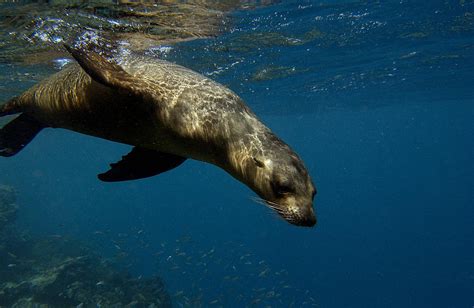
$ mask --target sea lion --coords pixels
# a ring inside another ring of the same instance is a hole
[[[98,176],[100,180],[108,182],[132,180],[153,176],[177,167],[189,158],[211,163],[223,169],[250,188],[262,198],[262,202],[274,210],[289,223],[301,226],[315,226],[316,218],[312,205],[316,189],[302,161],[292,149],[265,126],[237,95],[229,89],[189,69],[166,61],[133,54],[112,60],[91,49],[65,47],[77,61],[18,96],[12,99],[0,108],[0,116],[22,113],[0,130],[0,155],[7,157],[16,154],[44,128],[49,127],[66,129],[134,146],[133,150],[118,162],[111,165],[110,170]]]

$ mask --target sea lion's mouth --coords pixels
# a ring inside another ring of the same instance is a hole
[[[277,213],[281,217],[286,221],[291,224],[297,226],[312,227],[316,225],[317,220],[314,211],[311,206],[306,207],[302,208],[293,206],[291,207],[287,207],[278,203],[271,201],[263,199],[255,199],[256,202],[264,205]]]
[[[316,216],[313,214],[309,215],[303,216],[299,216],[290,221],[286,220],[292,224],[297,226],[312,227],[316,225]]]

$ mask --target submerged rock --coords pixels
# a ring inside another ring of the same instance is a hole
[[[161,279],[157,277],[138,279],[119,269],[113,264],[103,259],[82,243],[62,237],[33,239],[20,230],[13,224],[16,210],[14,189],[4,186],[0,186],[0,218],[6,228],[0,229],[0,307],[171,307],[171,299]]]
[[[159,278],[141,279],[136,279],[116,270],[110,265],[96,257],[88,256],[66,258],[54,265],[33,267],[31,271],[25,272],[21,280],[7,282],[0,285],[0,306],[19,307],[42,305],[49,307],[74,307],[78,306],[91,307],[101,306],[108,307],[124,307],[129,305],[135,307],[171,307],[170,296],[166,293],[163,283]]]

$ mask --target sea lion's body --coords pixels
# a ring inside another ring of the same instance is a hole
[[[259,183],[273,181],[273,163],[284,155],[285,162],[304,177],[303,181],[306,189],[314,190],[308,174],[296,154],[267,128],[233,91],[197,73],[178,65],[164,61],[141,56],[133,56],[121,58],[118,65],[107,61],[97,54],[89,55],[77,50],[71,51],[80,64],[75,63],[33,87],[4,106],[2,115],[20,112],[24,114],[23,123],[35,122],[38,127],[32,137],[43,127],[58,127],[134,146],[147,151],[154,151],[182,160],[162,170],[172,169],[188,158],[209,162],[222,168],[254,190],[265,199],[271,188],[271,183]],[[161,173],[157,171],[151,174],[134,177],[138,178]],[[312,208],[304,215],[313,217]],[[290,223],[301,224],[294,221],[283,215]],[[138,162],[144,155],[139,153]]]
[[[25,93],[18,99],[30,102],[33,95],[35,103],[26,105],[26,111],[34,115],[37,120],[50,126],[64,128],[118,142],[158,150],[208,162],[217,162],[215,156],[216,151],[222,154],[221,144],[216,144],[215,140],[228,138],[237,131],[227,129],[234,122],[242,122],[239,117],[245,117],[251,114],[250,110],[243,104],[240,98],[228,89],[199,74],[180,66],[161,60],[150,61],[149,58],[144,57],[139,60],[135,58],[131,61],[123,61],[120,66],[139,81],[155,84],[162,97],[148,104],[138,104],[133,97],[94,81],[76,62]],[[218,114],[212,113],[219,109]],[[153,76],[153,81],[147,76]]]

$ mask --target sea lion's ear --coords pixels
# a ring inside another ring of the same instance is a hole
[[[255,157],[253,157],[253,159],[254,163],[258,166],[256,167],[264,168],[265,166],[265,165],[262,160]]]
[[[135,95],[141,95],[141,86],[143,82],[138,81],[131,75],[126,72],[122,67],[117,64],[112,62],[104,57],[103,55],[91,50],[85,50],[71,47],[65,44],[64,46],[67,50],[74,58],[85,72],[95,81],[105,86],[117,89],[120,89]]]

